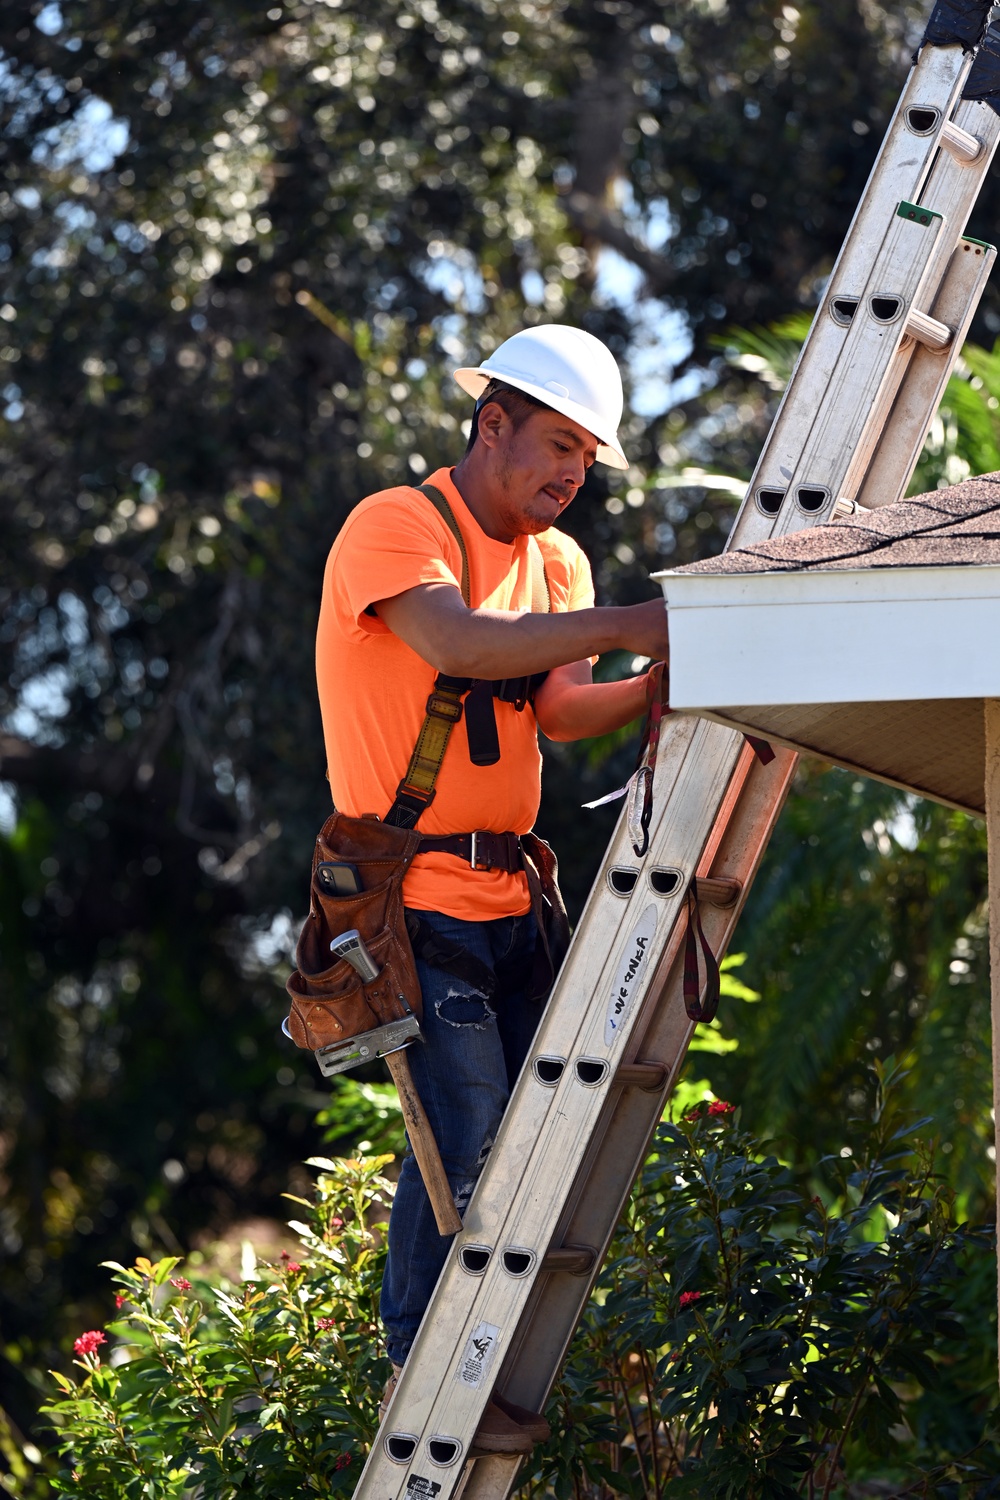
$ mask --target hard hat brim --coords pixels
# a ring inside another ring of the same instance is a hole
[[[500,375],[481,367],[463,367],[453,372],[453,377],[463,390],[477,401],[492,380],[499,379],[503,384],[516,388],[533,397],[549,408],[572,420],[594,436],[597,441],[597,460],[619,470],[627,470],[630,466],[618,440],[617,432],[609,428],[597,430],[594,423],[594,412],[565,396],[558,396],[548,389],[528,380],[506,375]]]

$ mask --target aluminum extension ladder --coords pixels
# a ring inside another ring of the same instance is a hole
[[[787,791],[796,756],[783,748],[765,765],[739,733],[686,715],[666,718],[654,783],[654,807],[647,853],[639,860],[620,819],[492,1150],[358,1484],[353,1500],[504,1500],[516,1480],[519,1457],[470,1455],[476,1427],[495,1387],[521,1406],[542,1410],[694,1032],[682,998],[689,892],[694,891],[706,936],[717,955],[725,950]],[[985,28],[992,5],[938,0],[873,171],[758,464],[728,544],[739,547],[902,497],[995,258],[994,248],[962,234],[1000,136],[1000,26]]]

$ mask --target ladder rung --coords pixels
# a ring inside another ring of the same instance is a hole
[[[720,877],[695,877],[695,891],[698,901],[723,908],[734,905],[742,890],[741,882],[732,878]]]
[[[943,124],[940,134],[940,143],[959,164],[970,165],[978,159],[983,149],[983,142],[978,138],[950,120]]]
[[[548,1250],[543,1258],[540,1270],[544,1272],[566,1272],[579,1275],[585,1274],[592,1269],[595,1259],[595,1251],[589,1247],[568,1245]]]
[[[619,1084],[653,1091],[662,1088],[666,1081],[667,1069],[664,1064],[649,1062],[637,1062],[622,1065],[616,1072],[614,1081]]]
[[[915,309],[911,309],[906,319],[905,328],[906,334],[930,349],[940,351],[945,349],[952,343],[953,331],[947,325],[932,317]]]

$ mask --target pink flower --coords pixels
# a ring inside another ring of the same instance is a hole
[[[735,1112],[735,1107],[733,1104],[719,1100],[715,1100],[710,1103],[707,1111],[709,1116],[724,1116]]]
[[[328,1331],[336,1328],[336,1320],[331,1317],[324,1317],[317,1320],[317,1329],[321,1331]]]
[[[121,1309],[127,1299],[123,1293],[115,1293],[115,1305],[117,1309]]]
[[[78,1357],[83,1358],[94,1355],[99,1347],[107,1342],[105,1334],[101,1331],[93,1330],[82,1333],[76,1340],[73,1346],[74,1352]]]
[[[298,1263],[290,1260],[285,1268],[290,1275],[296,1274],[302,1271],[302,1266]]]
[[[170,1278],[170,1285],[180,1291],[186,1292],[192,1290],[192,1284],[186,1278],[180,1277],[175,1278]]]
[[[333,1217],[331,1220],[331,1226],[334,1228],[338,1228],[343,1227],[344,1220],[339,1217]]]
[[[703,1294],[697,1291],[689,1291],[681,1294],[679,1300],[679,1304],[681,1308],[685,1308],[694,1304],[700,1300]]]

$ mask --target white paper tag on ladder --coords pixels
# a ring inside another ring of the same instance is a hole
[[[629,800],[626,817],[627,830],[633,846],[641,844],[643,840],[642,817],[645,799],[646,785],[652,774],[649,767],[644,765],[637,769],[622,788],[582,805],[585,810],[591,810],[628,796]]]

